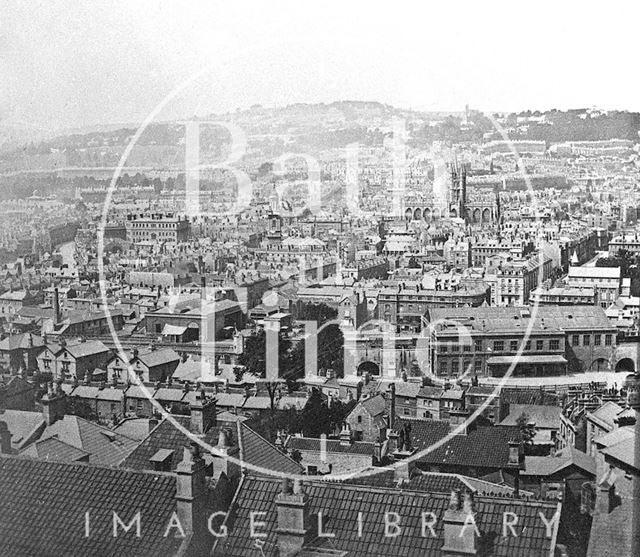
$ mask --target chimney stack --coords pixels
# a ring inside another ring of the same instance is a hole
[[[11,434],[9,430],[6,422],[0,420],[0,454],[12,454],[11,439]]]
[[[216,424],[216,402],[215,398],[208,398],[203,390],[190,405],[190,428],[193,433],[200,435],[206,433],[210,428]]]
[[[51,425],[59,419],[63,418],[65,413],[65,400],[66,396],[64,392],[62,391],[60,383],[56,383],[55,390],[54,385],[51,381],[48,385],[48,392],[43,396],[41,400],[43,416],[47,426]]]
[[[309,526],[308,497],[304,492],[300,480],[296,479],[292,490],[289,478],[283,478],[281,492],[276,496],[277,516],[277,543],[280,557],[292,557],[299,554],[303,548],[310,530]]]
[[[340,433],[340,445],[346,447],[351,446],[352,442],[352,438],[351,431],[349,425],[345,422],[342,429]]]
[[[53,294],[53,321],[54,325],[58,325],[61,319],[59,299],[59,292],[58,287],[55,287]]]
[[[390,409],[389,424],[389,429],[392,430],[394,429],[396,413],[396,390],[395,383],[391,383],[390,387],[389,387],[391,399]]]
[[[208,543],[206,508],[206,464],[200,453],[200,446],[193,441],[190,448],[184,447],[183,459],[177,466],[176,471],[177,477],[176,496],[176,510],[179,521],[187,536],[191,535],[191,541],[190,548],[194,554],[205,554],[210,550]]]
[[[457,557],[478,555],[479,541],[474,500],[472,492],[466,492],[462,501],[460,490],[454,490],[451,494],[450,504],[444,515],[443,521],[444,525],[444,543],[442,549],[442,557]]]
[[[205,301],[207,297],[206,286],[206,278],[203,274],[201,277],[201,290],[200,292],[202,301]]]

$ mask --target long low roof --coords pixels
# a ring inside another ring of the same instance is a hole
[[[511,356],[496,356],[488,358],[487,361],[487,365],[514,364],[541,364],[564,363],[568,363],[565,357],[561,355],[525,355],[521,356],[515,355]]]

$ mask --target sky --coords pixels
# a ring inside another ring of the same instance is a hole
[[[140,123],[157,109],[156,120],[177,119],[230,111],[257,103],[267,106],[347,100],[371,100],[408,108],[436,111],[462,111],[465,105],[488,112],[592,107],[640,111],[636,29],[640,9],[631,2],[575,2],[569,1],[503,2],[488,0],[472,2],[422,2],[328,1],[323,2],[156,0],[1,0],[0,5],[0,125],[59,130],[101,124]]]

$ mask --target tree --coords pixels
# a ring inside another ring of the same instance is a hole
[[[303,458],[301,452],[297,449],[293,449],[289,455],[292,460],[299,464],[302,460]]]
[[[309,437],[318,437],[322,434],[329,434],[331,431],[331,418],[328,407],[324,400],[322,395],[318,389],[314,388],[302,412],[302,431],[304,436]]]
[[[524,412],[517,418],[516,422],[520,430],[525,448],[531,448],[533,445],[533,440],[536,434],[535,424],[532,423],[529,415]]]

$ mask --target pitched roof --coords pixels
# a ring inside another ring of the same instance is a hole
[[[171,536],[164,537],[165,530],[176,507],[175,497],[176,481],[173,476],[165,474],[131,471],[73,463],[50,462],[20,457],[0,455],[0,498],[3,508],[0,518],[0,536],[3,554],[18,557],[49,557],[53,555],[99,555],[105,557],[163,555],[170,555],[176,552],[182,540]],[[114,510],[126,525],[138,510],[141,514],[141,537],[137,538],[134,532],[113,537],[113,514]],[[88,511],[90,519],[90,536],[85,536],[85,515]]]
[[[119,463],[136,447],[137,442],[107,428],[77,416],[67,415],[61,419],[46,427],[41,437],[43,439],[54,437],[77,448],[90,453],[89,463],[112,466]]]
[[[233,437],[236,441],[240,435],[240,453],[238,457],[249,464],[287,473],[296,474],[301,473],[302,469],[300,465],[281,452],[273,445],[264,439],[239,420],[229,421],[218,419],[216,425],[212,427],[201,437],[205,444],[216,447],[220,430],[224,428],[231,428]],[[172,420],[188,430],[190,426],[190,417],[176,415],[169,419],[162,420],[122,463],[121,467],[136,469],[149,469],[151,457],[161,449],[173,450],[174,454],[171,464],[171,470],[175,470],[181,456],[181,448],[189,445],[191,439],[176,427]]]
[[[360,474],[344,482],[359,485],[366,485],[391,488],[398,487],[404,489],[427,492],[448,493],[456,489],[471,491],[475,493],[490,495],[513,495],[514,489],[509,486],[495,483],[459,474],[436,472],[415,472],[410,479],[404,481],[397,479],[393,469],[383,468],[371,468],[372,473]],[[520,490],[521,495],[528,495],[526,491]]]
[[[0,351],[11,351],[19,349],[25,349],[35,347],[41,347],[45,345],[41,336],[30,333],[21,333],[23,334],[12,335],[0,341]]]
[[[100,341],[98,340],[89,340],[73,344],[67,344],[66,349],[74,358],[80,358],[105,352],[109,352],[109,348]]]
[[[82,460],[86,460],[89,456],[87,452],[62,441],[54,437],[52,437],[35,442],[19,453],[22,455],[45,460],[58,461],[73,462]]]
[[[558,406],[553,406],[529,404],[511,404],[509,407],[509,413],[505,419],[499,425],[515,426],[519,417],[524,414],[532,421],[535,422],[537,428],[544,429],[559,429],[560,425],[560,417],[562,413],[562,408]]]
[[[554,456],[525,456],[525,468],[520,473],[524,476],[551,476],[570,466],[575,465],[594,477],[596,473],[596,466],[594,458],[570,446],[565,449]]]
[[[172,348],[162,348],[160,349],[149,350],[138,354],[138,359],[148,367],[153,367],[164,364],[169,362],[180,361],[180,357]]]
[[[520,441],[521,434],[518,427],[504,426],[487,426],[471,430],[465,435],[453,435],[443,444],[419,457],[418,461],[432,464],[489,468],[502,468],[507,466],[509,454],[508,441]],[[429,448],[437,442],[448,435],[450,431],[448,422],[433,420],[409,420],[403,417],[403,421],[411,423],[411,438],[413,447],[418,450],[423,450]]]
[[[11,434],[11,442],[13,450],[18,450],[39,437],[46,424],[41,413],[28,411],[16,410],[5,410],[0,412],[0,420],[6,423]]]
[[[364,408],[374,417],[378,416],[386,411],[386,402],[384,396],[378,394],[360,402],[359,405]]]
[[[323,530],[336,535],[327,543],[327,538],[310,540],[307,544],[309,552],[314,547],[345,551],[343,555],[400,556],[420,555],[441,557],[443,542],[443,518],[450,501],[450,494],[378,488],[333,482],[312,480],[304,484],[313,524],[319,511],[323,512]],[[547,538],[545,525],[538,513],[542,512],[548,522],[561,507],[558,502],[476,496],[476,522],[482,534],[480,543],[484,552],[495,556],[548,556],[552,550],[556,535]],[[249,476],[242,479],[230,510],[233,520],[228,522],[229,536],[218,540],[214,548],[214,555],[246,557],[275,554],[277,546],[277,516],[276,497],[280,489],[280,481]],[[397,512],[401,519],[402,535],[395,537],[385,536],[385,512]],[[264,524],[258,531],[266,534],[259,549],[250,534],[250,512],[265,512],[259,518]],[[433,512],[439,520],[434,527],[437,537],[422,536],[421,512]],[[504,512],[514,512],[518,517],[517,536],[502,537]],[[362,535],[358,536],[358,518],[360,512],[363,517]]]

